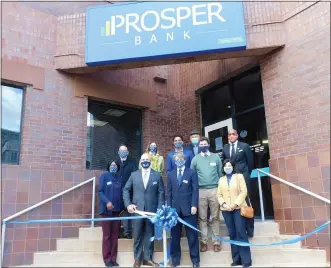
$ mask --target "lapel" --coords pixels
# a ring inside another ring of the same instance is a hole
[[[236,161],[239,153],[240,148],[241,150],[241,144],[238,140],[236,151],[235,159]]]
[[[182,175],[181,185],[180,183],[179,188],[182,186],[184,180],[186,179],[188,170],[187,171],[187,167],[185,167],[184,172]],[[177,182],[178,182],[178,178],[177,178]],[[177,175],[177,171],[176,173]],[[177,176],[176,174],[176,178]]]
[[[150,169],[150,174],[146,189],[147,190],[151,185],[153,181],[153,176],[154,178],[153,174],[154,176],[153,171],[154,170]]]
[[[145,190],[143,180],[143,169],[140,169],[138,175],[139,173],[139,178],[140,184],[143,190]]]
[[[123,168],[127,165],[128,161],[128,159],[125,160],[127,161],[122,162],[122,160],[120,160],[122,164],[122,168]]]
[[[229,184],[227,181],[227,178],[225,174],[225,182],[228,188],[229,191],[230,185],[233,185],[231,184],[236,183],[236,179],[235,174],[232,174]]]

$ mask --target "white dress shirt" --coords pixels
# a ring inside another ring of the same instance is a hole
[[[148,183],[149,179],[151,170],[151,168],[144,169],[143,167],[142,171],[142,175],[144,187],[146,190]]]
[[[234,144],[234,149],[236,153],[237,149],[238,140],[236,141],[234,142],[236,143],[230,143],[232,142],[229,143],[230,147],[230,158],[232,155],[232,144]]]

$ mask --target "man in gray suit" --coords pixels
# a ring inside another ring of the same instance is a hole
[[[150,168],[151,161],[149,154],[142,154],[140,162],[143,169],[133,172],[131,175],[123,190],[123,194],[124,204],[127,208],[128,212],[133,213],[137,210],[155,213],[164,203],[164,186],[161,174],[158,172]],[[152,260],[153,253],[154,249],[153,244],[150,240],[154,232],[154,225],[147,219],[133,220],[134,253],[135,261],[133,267],[140,267],[141,264],[149,266],[160,266]],[[131,201],[130,194],[131,190],[133,195],[132,200]]]

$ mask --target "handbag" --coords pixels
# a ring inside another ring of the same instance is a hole
[[[254,210],[252,206],[251,207],[251,203],[248,195],[248,193],[246,199],[248,199],[250,205],[249,206],[247,201],[246,200],[247,206],[242,206],[240,209],[241,216],[242,216],[249,219],[254,217]],[[238,180],[238,176],[236,174],[236,178],[237,184],[238,194],[240,194],[240,185]]]

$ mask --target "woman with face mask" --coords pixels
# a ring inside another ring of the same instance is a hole
[[[160,155],[158,151],[158,146],[156,142],[151,142],[146,149],[146,151],[145,152],[149,154],[151,158],[151,168],[156,171],[161,173],[162,175],[164,168],[164,160],[163,156]],[[139,168],[141,169],[141,164],[139,164]]]
[[[119,169],[115,161],[111,161],[108,166],[108,171],[104,173],[100,176],[99,187],[98,196],[99,194],[99,214],[103,217],[107,218],[112,217],[118,217],[120,213],[124,208],[121,201],[122,197],[121,183],[121,179],[118,175]],[[101,221],[103,235],[102,242],[102,253],[104,262],[106,267],[116,267],[120,265],[116,262],[118,249],[118,238],[120,227],[120,221]]]
[[[246,218],[241,215],[240,207],[247,206],[245,201],[247,194],[247,189],[244,177],[240,174],[233,173],[234,164],[229,159],[224,161],[223,169],[226,175],[220,178],[218,186],[217,198],[229,233],[230,239],[244,242],[248,242],[248,238],[246,230]],[[231,244],[231,250],[233,263],[230,266],[237,266],[241,265],[244,267],[248,267],[252,265],[250,247],[243,246],[239,246]]]

